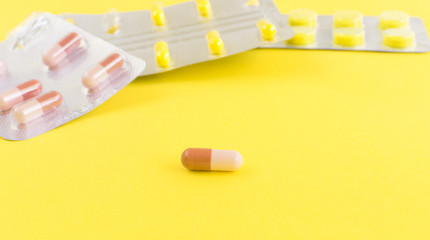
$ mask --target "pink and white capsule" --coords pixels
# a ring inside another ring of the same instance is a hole
[[[120,68],[124,65],[124,61],[123,57],[119,54],[118,53],[114,53],[109,56],[90,70],[83,76],[82,81],[83,85],[88,88],[91,89],[95,88],[104,82],[109,76],[109,74],[113,73],[116,70]]]
[[[14,88],[8,90],[2,93],[0,93],[0,109],[1,111],[5,111],[10,109],[16,105],[27,100],[35,97],[41,93],[42,91],[42,85],[39,81],[35,80],[31,80],[21,84]]]
[[[66,36],[61,40],[52,48],[47,52],[44,54],[43,59],[44,64],[48,66],[49,67],[54,67],[60,64],[63,60],[67,58],[67,55],[74,51],[74,50],[80,46],[82,40],[81,36],[77,33],[76,32],[72,32]]]
[[[61,106],[62,102],[62,95],[56,91],[51,91],[37,98],[29,100],[21,105],[17,106],[13,111],[15,119],[20,123],[27,123],[38,118],[43,116],[43,115],[54,111]]]

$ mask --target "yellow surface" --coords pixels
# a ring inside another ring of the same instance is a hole
[[[0,240],[76,240],[209,239],[368,240],[430,239],[430,74],[428,69],[430,54],[394,54],[328,51],[276,50],[255,50],[243,54],[158,75],[138,79],[95,111],[62,127],[31,140],[20,142],[0,141]],[[152,1],[82,1],[24,1],[10,2],[0,9],[0,31],[4,34],[33,11],[101,13],[113,7],[121,11],[150,8]],[[311,8],[322,14],[332,14],[337,10],[354,8],[368,15],[378,15],[388,7],[422,17],[430,25],[429,2],[425,0],[397,1],[316,1],[277,1],[283,13],[298,8]],[[244,157],[244,167],[236,173],[211,173],[189,172],[180,165],[181,152],[188,147],[208,147],[238,150]],[[164,1],[166,5],[180,1]]]

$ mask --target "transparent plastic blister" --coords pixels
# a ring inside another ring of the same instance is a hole
[[[11,140],[22,140],[34,137],[64,124],[89,112],[107,100],[133,80],[144,70],[145,62],[86,32],[56,16],[46,13],[35,13],[13,31],[4,42],[0,43],[0,137]]]
[[[103,15],[63,14],[62,17],[91,33],[117,46],[125,51],[143,59],[148,63],[143,75],[148,75],[162,72],[197,63],[216,59],[236,54],[278,41],[282,41],[292,37],[294,33],[289,26],[285,16],[281,14],[272,0],[196,0],[165,7],[159,2],[155,3],[151,9],[146,11],[125,12],[121,13],[113,11]]]
[[[270,46],[264,46],[261,48],[296,49],[339,50],[362,51],[393,52],[401,53],[404,52],[421,53],[430,51],[430,39],[426,30],[423,20],[416,17],[410,17],[406,13],[398,11],[388,11],[384,12],[379,16],[364,16],[359,12],[351,10],[346,10],[340,11],[332,15],[327,15],[317,16],[317,13],[308,9],[296,9],[289,13],[289,23],[296,33],[292,39],[276,43]]]

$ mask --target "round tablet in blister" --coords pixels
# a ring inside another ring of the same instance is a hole
[[[389,47],[396,48],[406,48],[411,47],[414,45],[415,37],[415,32],[407,28],[391,28],[393,29],[389,29],[385,30],[383,34],[384,38],[384,45]]]
[[[295,45],[306,45],[311,44],[315,42],[316,30],[316,29],[312,27],[302,26],[295,26],[293,27],[292,27],[295,32],[295,36],[291,39],[287,41],[288,44]]]
[[[353,10],[341,10],[343,11],[339,11],[334,14],[334,28],[361,28],[362,24],[362,21],[363,17],[361,13],[357,11]]]
[[[365,32],[363,29],[359,28],[338,28],[334,30],[334,43],[341,46],[346,47],[356,47],[364,44],[364,40]]]
[[[387,12],[383,12],[380,16],[380,27],[381,29],[400,28],[404,28],[408,27],[409,21],[409,15],[403,12],[399,11],[385,11]]]
[[[290,26],[300,26],[315,27],[317,24],[317,14],[315,11],[308,9],[295,9],[289,13],[289,22]]]

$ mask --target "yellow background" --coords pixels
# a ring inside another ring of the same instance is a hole
[[[284,50],[254,50],[243,54],[220,60],[188,67],[164,74],[140,78],[93,112],[64,126],[31,140],[19,142],[0,141],[0,239],[8,240],[183,239],[287,239],[295,240],[430,239],[430,64],[430,54],[395,54],[348,52]],[[147,9],[153,1],[24,0],[18,1],[3,1],[0,10],[0,32],[4,35],[33,11],[92,13],[102,13],[113,7],[121,11]],[[340,9],[356,9],[367,15],[377,15],[384,10],[398,9],[423,18],[430,27],[429,0],[381,1],[367,0],[359,1],[275,0],[283,13],[302,7],[311,8],[322,14],[331,14]],[[207,173],[186,171],[180,164],[180,155],[186,147],[206,147],[238,150],[244,157],[244,167],[236,173]],[[181,0],[164,0],[165,4],[179,3]]]

